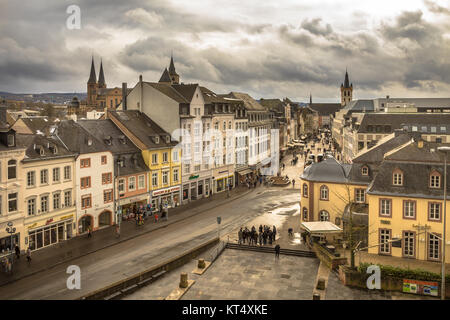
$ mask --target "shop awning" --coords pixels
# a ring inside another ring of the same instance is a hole
[[[250,169],[246,169],[237,173],[242,176],[243,176],[245,175],[254,172]]]
[[[300,227],[304,229],[308,232],[312,234],[318,234],[316,233],[322,234],[337,233],[341,233],[342,229],[336,225],[331,222],[327,221],[318,221],[314,222],[302,222]]]

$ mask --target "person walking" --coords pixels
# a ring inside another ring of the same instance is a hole
[[[295,179],[292,180],[293,186],[294,189],[295,187]]]
[[[15,247],[15,251],[16,257],[19,261],[20,257],[20,249],[16,243]]]
[[[158,215],[156,212],[154,216],[155,222],[156,224],[158,221]]]
[[[88,230],[88,238],[91,238],[92,236],[91,232],[91,228],[89,225]]]
[[[241,227],[238,233],[238,241],[239,245],[241,245],[243,237],[243,234],[242,227]]]
[[[263,236],[262,237],[262,232],[259,232],[259,245],[262,246]]]
[[[28,247],[27,252],[27,261],[29,265],[31,262],[31,251],[30,247]]]
[[[275,247],[275,258],[278,259],[279,259],[280,252],[280,248],[281,249],[279,245],[277,244]]]

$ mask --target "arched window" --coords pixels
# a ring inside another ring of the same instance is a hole
[[[393,185],[398,186],[402,186],[403,184],[404,179],[403,172],[399,169],[395,169],[393,172]]]
[[[430,185],[429,183],[430,188],[440,188],[441,186],[441,174],[435,170],[431,172],[430,177]]]
[[[329,191],[327,186],[326,185],[322,185],[320,188],[320,200],[328,200],[329,198]]]
[[[321,211],[320,212],[320,221],[329,221],[329,213],[327,211],[323,210]]]
[[[303,209],[303,220],[306,221],[308,220],[308,210],[305,206]]]
[[[308,186],[305,182],[303,185],[303,197],[307,197],[306,198],[308,197]]]
[[[17,161],[15,160],[9,160],[8,163],[8,180],[12,179],[16,179],[16,175]]]
[[[369,172],[369,168],[367,166],[363,166],[361,169],[361,174],[364,176],[368,176]]]

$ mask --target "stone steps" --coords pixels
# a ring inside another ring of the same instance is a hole
[[[227,249],[244,250],[249,251],[262,252],[274,254],[275,251],[274,248],[275,247],[253,246],[242,244],[241,245],[232,243],[227,243],[226,247]],[[316,258],[316,254],[314,252],[302,250],[285,249],[281,248],[280,253],[280,254],[287,255],[295,256],[304,257]]]

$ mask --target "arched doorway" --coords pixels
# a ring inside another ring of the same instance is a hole
[[[89,227],[91,227],[92,230],[93,228],[93,224],[94,224],[92,216],[88,215],[84,215],[84,216],[80,218],[78,225],[79,225],[79,233],[83,233],[87,232]]]
[[[99,227],[107,226],[111,225],[112,220],[111,219],[111,212],[107,210],[105,211],[103,211],[99,216]]]

